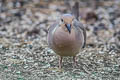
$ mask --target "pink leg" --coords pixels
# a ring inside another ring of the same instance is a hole
[[[60,56],[59,63],[59,68],[62,68],[62,60],[64,58]]]
[[[73,58],[74,66],[73,64],[74,67],[77,66],[76,56],[73,56]]]

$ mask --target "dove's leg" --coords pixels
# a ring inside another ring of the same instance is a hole
[[[74,66],[73,64],[74,67],[77,66],[76,56],[73,56],[73,58]]]
[[[62,60],[64,58],[60,56],[59,63],[59,68],[62,68]]]

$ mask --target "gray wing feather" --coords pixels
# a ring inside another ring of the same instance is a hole
[[[58,25],[58,22],[55,22],[55,23],[51,25],[48,29],[48,33],[51,33],[54,28]]]
[[[84,48],[86,44],[86,30],[83,25],[83,24],[76,20],[75,19],[75,24],[74,24],[77,28],[78,26],[80,30],[81,29],[83,31],[84,39],[84,43],[82,48]]]
[[[55,28],[58,24],[58,22],[55,22],[55,23],[51,25],[48,29],[48,35],[47,36],[48,40],[47,38],[48,46],[52,47],[52,43],[53,35],[52,33]]]

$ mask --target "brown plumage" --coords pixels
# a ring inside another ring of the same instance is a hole
[[[86,32],[82,24],[74,18],[74,16],[70,14],[65,14],[60,18],[62,19],[58,21],[54,23],[54,24],[50,26],[48,33],[48,44],[53,50],[56,54],[60,55],[59,67],[61,68],[62,58],[64,56],[73,56],[74,61],[76,64],[75,57],[78,53],[79,53],[80,49],[84,47],[86,42]]]

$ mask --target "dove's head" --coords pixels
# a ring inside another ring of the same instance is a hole
[[[67,29],[70,34],[71,32],[71,28],[74,17],[73,15],[69,14],[64,14],[63,16],[62,14],[61,21],[63,25],[64,23],[64,25]]]

